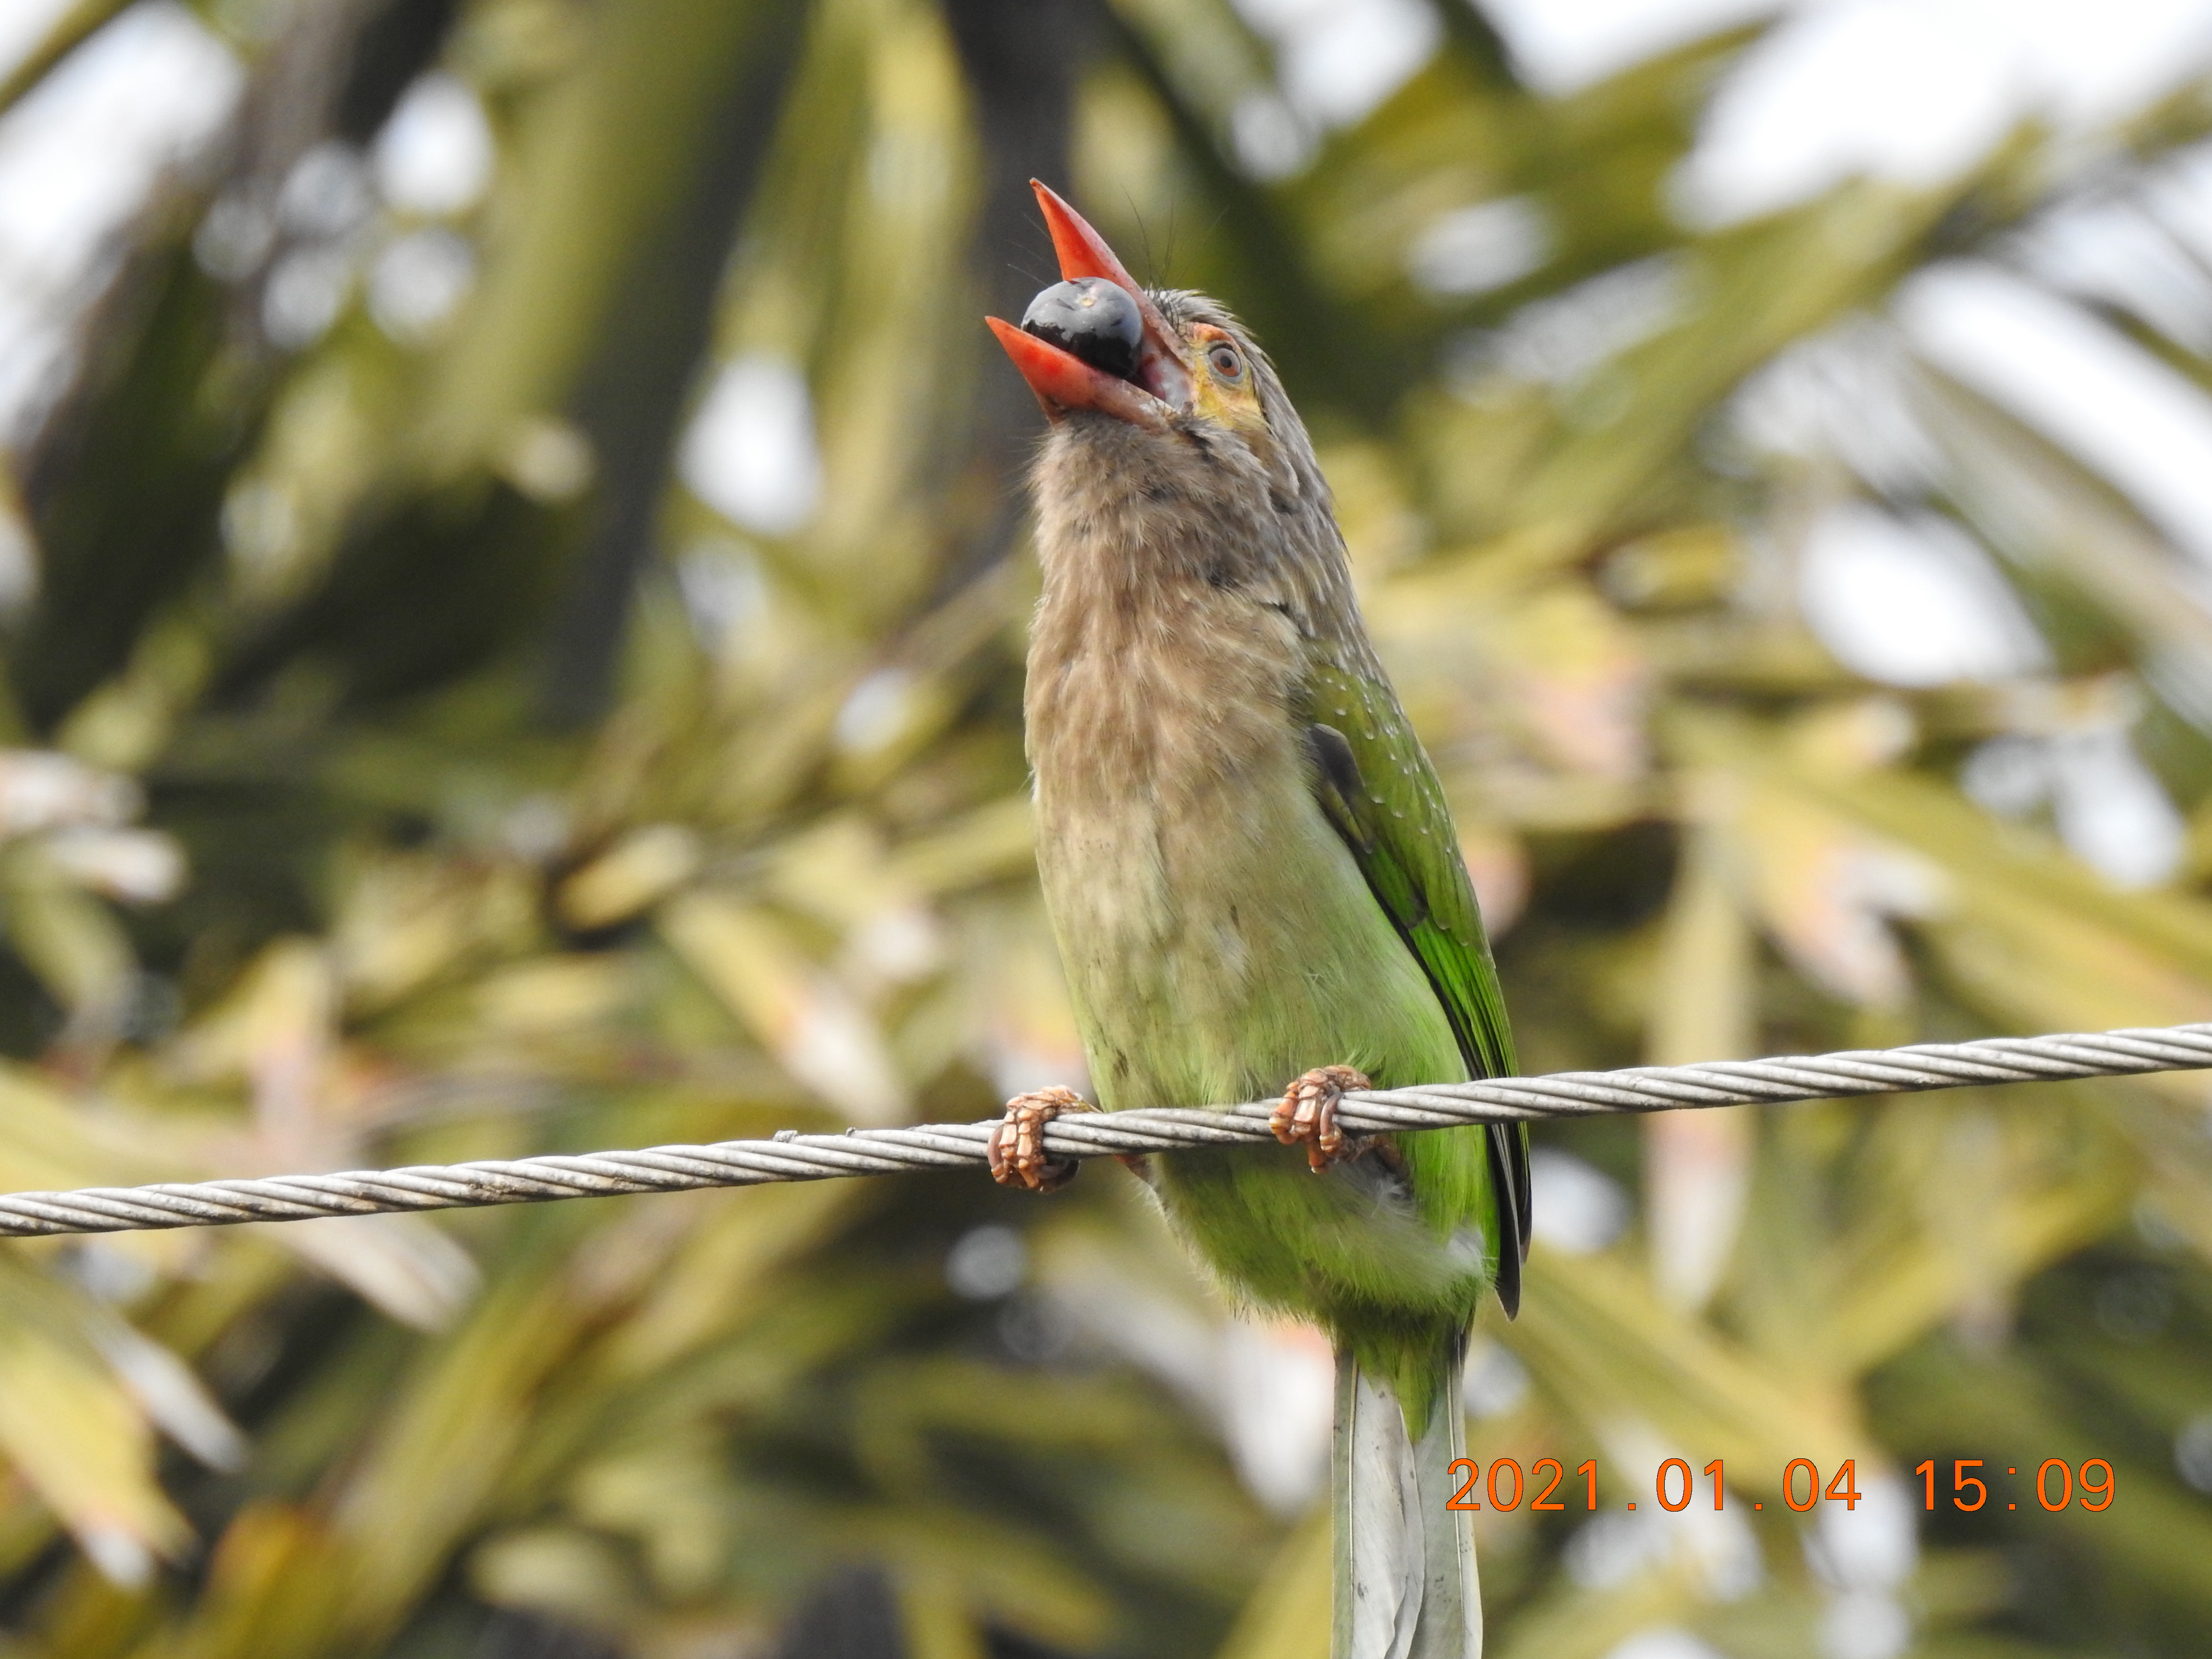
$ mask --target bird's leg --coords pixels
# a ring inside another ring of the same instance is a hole
[[[1342,1158],[1357,1156],[1365,1149],[1365,1143],[1349,1141],[1338,1124],[1338,1106],[1344,1093],[1372,1088],[1371,1081],[1355,1068],[1341,1064],[1312,1069],[1294,1080],[1271,1115],[1270,1128],[1279,1141],[1286,1146],[1305,1145],[1311,1170],[1321,1174]]]
[[[1049,1158],[1042,1145],[1043,1127],[1063,1113],[1097,1109],[1070,1089],[1056,1085],[1018,1095],[1007,1102],[1004,1118],[994,1127],[987,1146],[991,1172],[996,1182],[1042,1193],[1054,1191],[1073,1179],[1080,1166],[1075,1159]]]

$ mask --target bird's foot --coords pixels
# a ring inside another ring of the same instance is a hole
[[[991,1173],[997,1182],[1042,1193],[1054,1192],[1073,1179],[1080,1166],[1075,1159],[1050,1158],[1045,1152],[1042,1140],[1044,1127],[1061,1114],[1097,1109],[1070,1089],[1057,1085],[1016,1096],[1007,1103],[1004,1118],[995,1126],[987,1146]]]
[[[1286,1146],[1304,1145],[1312,1172],[1322,1173],[1341,1158],[1360,1155],[1365,1142],[1348,1139],[1338,1124],[1338,1105],[1345,1093],[1372,1088],[1371,1081],[1354,1067],[1335,1064],[1307,1072],[1293,1082],[1271,1115],[1269,1127],[1278,1140]]]

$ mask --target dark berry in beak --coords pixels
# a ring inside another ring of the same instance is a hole
[[[1103,277],[1086,277],[1059,283],[1038,294],[1024,313],[1022,330],[1066,351],[1095,368],[1125,380],[1132,378],[1138,364],[1144,324],[1135,301],[1119,285]]]

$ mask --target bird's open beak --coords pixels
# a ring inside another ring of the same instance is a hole
[[[1164,426],[1173,410],[1189,407],[1193,379],[1184,346],[1145,290],[1131,276],[1098,233],[1048,186],[1031,181],[1053,240],[1063,281],[1103,276],[1129,294],[1143,319],[1143,335],[1133,378],[1127,380],[1095,368],[1065,350],[994,316],[985,319],[1038,398],[1048,417],[1057,420],[1073,410],[1091,410],[1142,425]]]

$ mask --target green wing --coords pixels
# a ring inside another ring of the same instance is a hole
[[[1317,800],[1352,853],[1371,892],[1421,965],[1450,1024],[1471,1076],[1510,1076],[1516,1068],[1509,1021],[1474,890],[1436,773],[1389,687],[1380,677],[1322,665],[1310,677],[1307,740]],[[1508,1315],[1516,1312],[1531,1212],[1526,1125],[1492,1125],[1486,1130],[1491,1187],[1496,1199],[1498,1254],[1496,1290]]]

